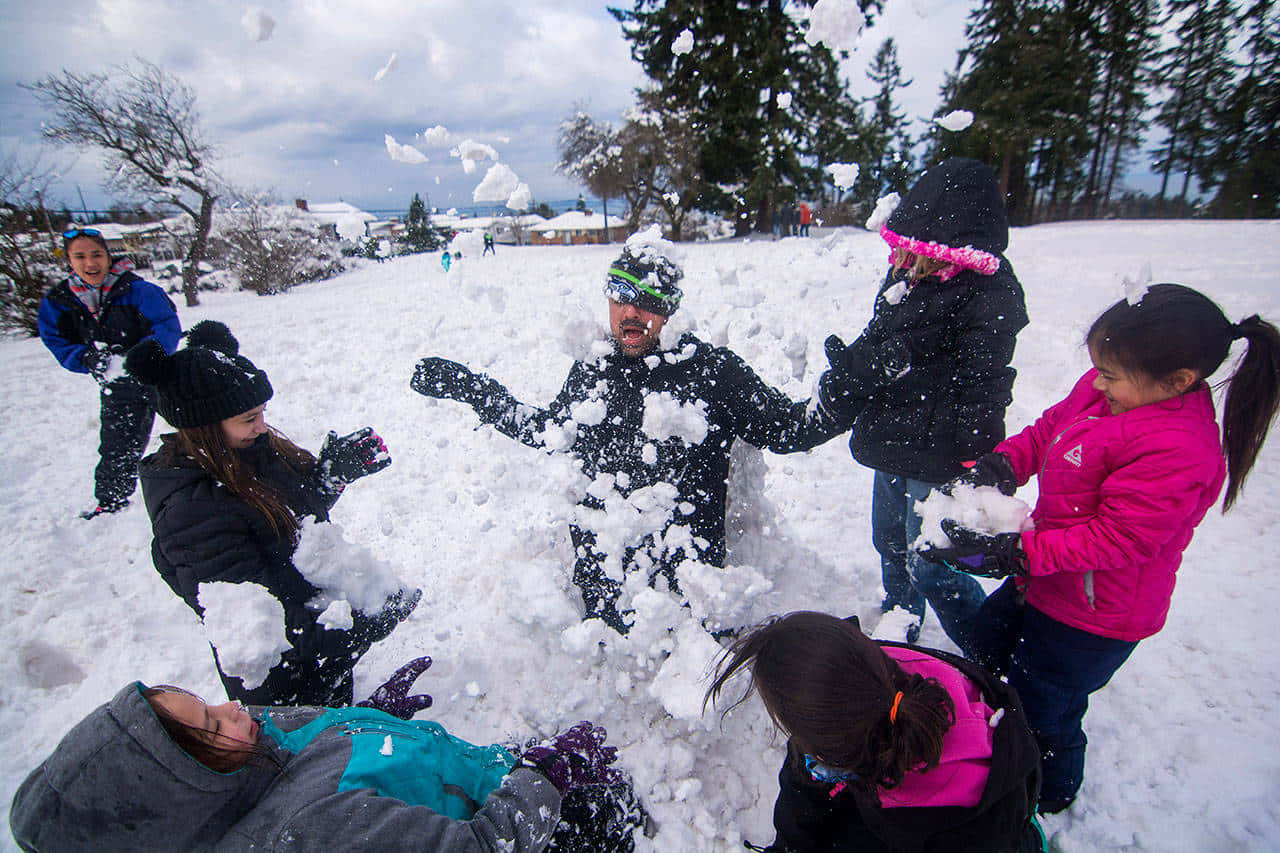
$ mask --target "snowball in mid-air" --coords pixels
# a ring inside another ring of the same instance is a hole
[[[853,163],[835,163],[827,166],[827,170],[832,176],[833,181],[837,188],[844,190],[851,188],[856,183],[860,170],[859,164]]]
[[[865,24],[865,16],[856,0],[818,0],[810,12],[809,25],[805,37],[807,43],[811,45],[823,44],[831,51],[853,50]]]
[[[414,165],[427,163],[429,158],[417,149],[409,145],[399,143],[389,134],[384,134],[384,141],[389,154],[393,160]]]
[[[508,199],[518,189],[520,182],[516,173],[507,166],[501,163],[495,163],[489,169],[479,185],[473,190],[473,201],[477,203],[492,202],[502,202]]]
[[[202,619],[208,641],[217,650],[219,666],[225,674],[240,677],[247,689],[253,689],[262,684],[271,669],[290,646],[285,636],[284,610],[279,601],[263,586],[252,583],[209,582],[199,584],[197,598],[204,612]]]
[[[943,116],[935,119],[934,122],[941,127],[952,132],[958,132],[967,128],[972,124],[974,117],[972,112],[965,110],[955,110]]]
[[[398,55],[394,51],[390,56],[386,64],[375,74],[374,79],[375,82],[381,81],[385,76],[396,68],[398,64]]]
[[[678,36],[672,44],[671,50],[673,55],[678,56],[689,53],[692,49],[694,42],[694,37],[692,32],[686,27]]]
[[[893,192],[879,199],[873,211],[865,223],[865,228],[870,231],[879,232],[880,228],[887,222],[900,203],[901,198],[899,193]]]

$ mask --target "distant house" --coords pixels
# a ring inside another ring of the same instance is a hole
[[[605,223],[605,218],[602,214],[590,213],[574,210],[529,227],[530,243],[534,245],[575,245],[597,243],[610,243],[625,237],[625,221],[615,216],[609,217],[607,230]]]
[[[378,221],[377,217],[345,202],[319,203],[310,203],[304,199],[298,199],[294,202],[297,209],[308,215],[316,222],[318,230],[335,238],[353,240],[367,236],[369,225]]]
[[[188,233],[192,230],[190,217],[184,214],[159,221],[139,224],[93,223],[84,227],[96,229],[107,243],[108,249],[115,258],[127,257],[140,267],[150,266],[154,260],[164,260],[178,257],[174,252],[174,242],[165,238],[177,234]]]
[[[529,242],[529,232],[533,226],[545,222],[544,218],[536,214],[527,214],[507,216],[485,216],[469,217],[449,213],[432,215],[431,220],[433,226],[457,232],[476,231],[492,234],[496,243],[511,245],[523,245]]]

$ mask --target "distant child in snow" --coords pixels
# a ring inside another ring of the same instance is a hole
[[[567,853],[625,853],[634,849],[633,833],[646,819],[628,778],[614,767],[617,749],[605,745],[605,729],[583,721],[542,744],[513,749],[502,745],[474,745],[452,735],[436,722],[402,718],[370,708],[275,707],[246,709],[237,703],[210,705],[182,688],[133,682],[77,724],[19,787],[9,811],[12,834],[23,850],[56,853],[139,850],[414,850],[468,853],[563,851]]]
[[[788,742],[773,817],[777,838],[767,850],[878,853],[893,851],[1000,851],[1039,850],[1041,839],[1033,817],[1040,777],[1038,751],[1014,690],[977,666],[949,653],[869,639],[855,621],[814,612],[797,612],[768,622],[736,641],[722,656],[707,700],[715,700],[735,672],[749,670],[752,679],[741,703],[753,689]]]
[[[137,486],[137,466],[149,440],[155,416],[155,394],[121,372],[118,365],[125,352],[144,338],[158,342],[169,353],[177,348],[182,331],[173,301],[159,287],[137,276],[120,263],[113,264],[106,239],[98,229],[71,226],[63,234],[63,245],[72,275],[49,290],[38,307],[38,330],[42,341],[66,370],[92,376],[100,387],[100,460],[94,472],[96,508],[81,513],[81,518],[90,519],[124,509]]]
[[[441,256],[441,264],[444,271],[448,272],[451,266],[452,258],[450,251],[444,251]]]
[[[158,390],[158,413],[178,431],[161,436],[161,449],[141,461],[140,476],[144,499],[153,527],[152,555],[155,566],[168,585],[202,618],[201,588],[213,582],[260,585],[282,605],[287,647],[261,683],[229,668],[214,643],[215,661],[229,698],[260,704],[349,705],[352,699],[352,668],[373,642],[383,638],[414,609],[421,592],[400,591],[388,599],[380,613],[351,612],[349,629],[321,623],[319,592],[292,563],[304,516],[323,522],[348,483],[387,467],[391,460],[382,441],[369,427],[341,438],[330,431],[317,458],[268,426],[263,413],[273,391],[266,374],[238,352],[239,344],[222,322],[202,321],[187,334],[187,346],[170,356],[155,341],[144,341],[128,353],[124,367],[137,380]]]
[[[983,556],[996,575],[1015,574],[988,598],[977,616],[974,659],[1007,677],[1022,699],[1045,756],[1041,811],[1059,811],[1070,806],[1082,782],[1086,742],[1082,724],[1089,694],[1102,688],[1142,640],[1164,627],[1182,553],[1227,480],[1224,511],[1234,505],[1280,403],[1280,330],[1254,315],[1235,325],[1204,295],[1176,283],[1151,286],[1138,302],[1119,301],[1092,325],[1086,339],[1093,365],[1066,397],[1019,434],[1000,443],[963,478],[970,483],[997,486],[1009,494],[1036,474],[1040,490],[1030,530],[989,535],[943,521],[952,545],[927,555],[964,568],[963,559]],[[1247,351],[1229,382],[1220,441],[1208,379],[1227,358],[1232,340],[1247,339]]]
[[[491,253],[496,254],[494,243],[494,238],[491,233],[485,232],[483,236],[483,247],[482,256]]]
[[[879,233],[891,247],[891,267],[876,298],[873,317],[858,339],[848,346],[834,335],[825,342],[830,368],[820,379],[818,398],[822,408],[852,428],[849,447],[855,460],[875,470],[872,501],[872,537],[881,558],[884,594],[882,612],[903,607],[917,618],[905,637],[914,642],[929,602],[949,637],[967,653],[967,631],[985,595],[974,579],[925,560],[908,549],[922,530],[916,507],[933,489],[959,475],[962,463],[990,451],[1005,435],[1004,417],[1016,373],[1010,365],[1018,332],[1027,324],[1023,290],[1003,252],[1008,242],[1008,227],[997,177],[990,167],[973,160],[951,159],[929,170],[911,189]]]

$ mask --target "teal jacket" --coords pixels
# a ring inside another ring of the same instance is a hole
[[[223,775],[192,759],[168,737],[135,681],[75,726],[47,759],[26,778],[14,798],[10,813],[10,829],[22,849],[44,853],[75,850],[330,851],[430,850],[535,853],[545,848],[559,820],[560,796],[540,773],[514,764],[514,757],[499,746],[474,746],[452,736],[436,723],[400,720],[370,709],[264,708],[260,744],[275,754],[280,768],[251,766]]]

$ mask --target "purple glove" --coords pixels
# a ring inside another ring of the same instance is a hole
[[[606,730],[587,721],[582,721],[549,741],[534,745],[526,749],[521,757],[522,761],[535,767],[546,776],[563,796],[571,790],[585,785],[610,784],[625,781],[620,771],[609,766],[617,760],[617,748],[605,746]]]
[[[408,695],[408,691],[415,681],[432,663],[430,656],[423,656],[415,659],[398,669],[392,677],[379,687],[366,699],[354,706],[371,708],[382,711],[403,720],[409,720],[419,711],[432,706],[432,697],[426,694]]]

